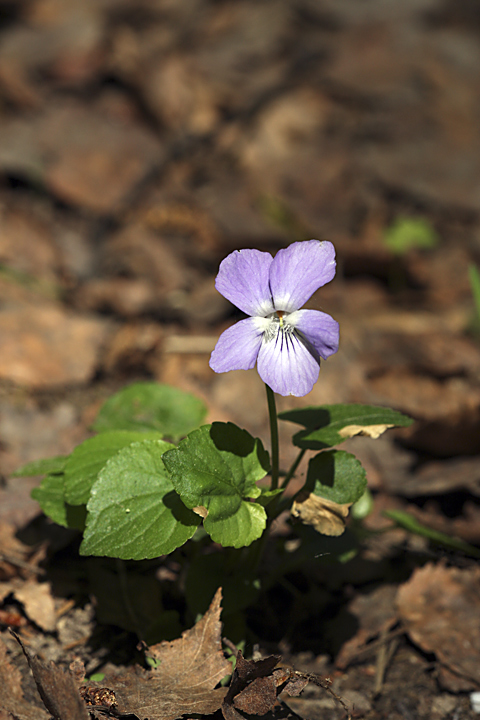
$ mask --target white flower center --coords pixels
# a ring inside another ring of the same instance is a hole
[[[319,354],[310,340],[296,327],[299,320],[299,312],[295,311],[288,313],[285,311],[276,311],[266,317],[254,317],[255,323],[258,329],[263,335],[263,343],[269,343],[273,341],[280,344],[280,351],[286,350],[290,347],[294,347],[294,341],[303,345],[314,359],[319,363],[320,361]]]
[[[277,338],[280,332],[282,337],[288,340],[295,332],[295,325],[289,321],[289,315],[283,311],[277,311],[265,318],[267,322],[264,328],[264,341],[269,342]]]

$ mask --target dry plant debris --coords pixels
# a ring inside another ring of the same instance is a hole
[[[345,531],[345,525],[351,503],[340,504],[325,498],[319,497],[311,493],[301,493],[293,503],[291,513],[293,517],[300,518],[303,523],[313,526],[316,531],[329,536],[339,536]]]
[[[277,667],[281,658],[275,654],[259,660],[246,660],[240,650],[236,654],[236,664],[229,687],[216,687],[231,671],[231,664],[223,655],[220,622],[222,592],[219,587],[207,612],[191,629],[184,632],[180,638],[171,642],[162,642],[147,649],[147,656],[154,665],[149,671],[136,666],[107,674],[101,683],[85,682],[83,663],[77,658],[70,663],[69,670],[65,671],[52,662],[44,662],[29,651],[18,635],[11,633],[20,645],[30,668],[42,702],[55,720],[88,720],[89,715],[95,717],[138,718],[142,720],[176,720],[182,716],[209,715],[221,710],[224,720],[244,720],[239,710],[250,715],[264,715],[273,710],[282,691],[296,698],[310,681],[329,692],[351,717],[345,702],[330,688],[331,680],[313,674],[300,672],[288,667]],[[21,687],[20,671],[9,663],[6,645],[2,642],[0,648],[0,720],[43,720],[46,714],[25,700]],[[236,649],[232,643],[225,641],[230,648]]]

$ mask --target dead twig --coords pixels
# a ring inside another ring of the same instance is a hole
[[[0,553],[0,560],[23,570],[26,570],[35,574],[40,575],[44,574],[45,572],[44,568],[39,568],[10,554]]]
[[[391,660],[399,644],[399,638],[397,637],[391,638],[392,634],[388,632],[385,628],[381,633],[377,655],[376,669],[374,689],[374,696],[378,697],[382,690],[386,671]]]

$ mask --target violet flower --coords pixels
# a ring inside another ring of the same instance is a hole
[[[332,280],[335,274],[335,251],[331,242],[311,240],[294,243],[278,252],[274,259],[269,253],[253,249],[234,251],[222,261],[216,280],[216,288],[226,298],[250,317],[240,321],[222,333],[210,358],[210,367],[216,372],[253,368],[256,362],[260,377],[273,391],[282,395],[304,396],[311,391],[319,376],[320,358],[325,359],[338,350],[339,336],[339,324],[327,314],[316,310],[300,309],[318,288]]]

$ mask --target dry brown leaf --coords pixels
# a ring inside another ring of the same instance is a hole
[[[277,698],[276,684],[273,672],[280,659],[279,656],[271,656],[257,661],[244,659],[242,652],[238,650],[236,664],[228,692],[222,706],[222,710],[225,720],[237,720],[242,717],[235,708],[254,715],[263,715],[273,708]]]
[[[24,569],[29,557],[31,553],[31,548],[23,544],[15,537],[16,529],[14,525],[3,521],[0,524],[0,581],[7,581],[20,574],[20,569]]]
[[[56,629],[56,618],[54,601],[49,583],[39,583],[34,580],[30,580],[25,582],[14,591],[15,598],[24,605],[25,612],[29,619],[36,623],[43,631],[52,632]]]
[[[274,710],[278,695],[284,691],[292,697],[297,697],[306,686],[310,682],[326,690],[344,709],[347,713],[348,720],[352,719],[344,700],[331,690],[331,680],[314,674],[299,672],[288,666],[277,668],[277,664],[280,660],[280,656],[269,656],[258,661],[244,659],[241,651],[238,651],[235,668],[227,695],[222,706],[222,713],[225,720],[243,720],[243,716],[236,709],[254,715],[264,715],[271,711],[271,717],[277,716]]]
[[[14,636],[21,646],[34,677],[37,688],[44,704],[55,720],[89,720],[89,716],[71,674],[64,671],[53,662],[45,663],[28,651],[18,636]]]
[[[424,567],[416,570],[410,580],[399,588],[397,599],[397,604],[400,615],[412,640],[427,652],[435,653],[443,667],[440,670],[440,678],[445,687],[454,692],[478,689],[480,682],[480,567],[466,569],[448,568],[443,565],[428,564]]]
[[[1,720],[13,718],[20,720],[48,720],[49,714],[44,710],[26,701],[23,695],[22,686],[22,677],[20,671],[9,662],[7,654],[7,649],[3,641],[0,638],[0,716]]]
[[[151,720],[174,720],[186,714],[212,714],[220,708],[228,689],[224,688],[214,689],[221,679],[231,672],[231,664],[224,657],[221,644],[221,589],[218,589],[209,609],[196,625],[183,633],[182,637],[172,642],[163,642],[150,648],[149,655],[158,662],[158,667],[149,671],[130,668],[116,675],[107,675],[102,682],[102,686],[110,688],[115,694],[119,712],[133,713],[139,717]]]
[[[351,503],[339,504],[329,500],[310,493],[304,500],[302,494],[294,501],[291,511],[292,516],[298,518],[305,524],[313,526],[316,531],[327,536],[339,536],[345,531],[345,523]]]
[[[394,424],[378,424],[376,425],[363,426],[361,425],[353,425],[347,426],[339,430],[338,433],[342,438],[350,438],[357,435],[366,436],[376,439],[388,429],[394,427]]]
[[[252,715],[263,715],[273,708],[277,697],[275,680],[272,676],[257,678],[253,681],[238,695],[234,698],[233,703],[235,708]]]

